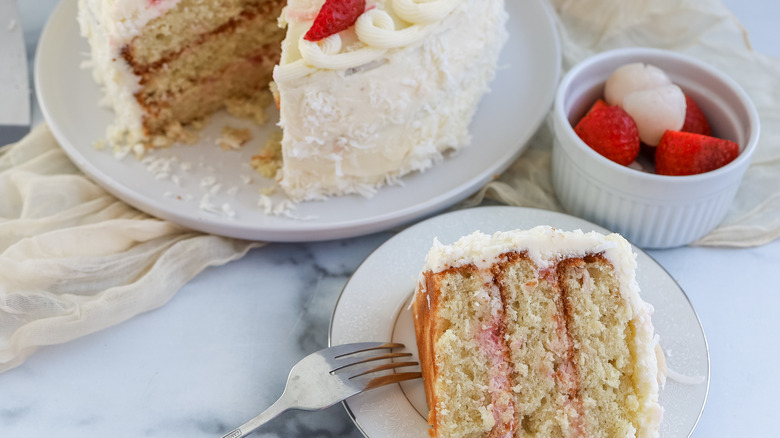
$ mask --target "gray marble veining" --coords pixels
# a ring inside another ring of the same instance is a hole
[[[327,345],[329,320],[339,295],[348,278],[366,256],[392,234],[386,233],[346,241],[303,244],[271,244],[251,251],[245,258],[229,265],[207,269],[188,284],[165,306],[119,325],[67,344],[43,348],[23,365],[0,376],[0,431],[39,437],[51,430],[45,423],[33,427],[26,418],[47,418],[80,430],[84,436],[167,436],[216,437],[263,410],[281,394],[290,367],[302,357]],[[362,436],[339,404],[321,412],[288,411],[258,433],[260,437],[337,437]]]

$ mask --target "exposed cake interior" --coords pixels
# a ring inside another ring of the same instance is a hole
[[[286,2],[282,0],[223,0],[218,3],[200,0],[188,0],[127,3],[123,8],[106,1],[80,0],[80,17],[82,31],[90,41],[95,78],[104,86],[107,102],[117,113],[117,131],[111,142],[143,143],[147,144],[156,136],[172,136],[172,130],[211,114],[233,100],[253,101],[271,80],[273,67],[279,60],[284,33],[275,22]]]
[[[594,436],[657,436],[661,413],[658,398],[657,367],[652,326],[650,322],[651,307],[640,299],[634,275],[635,263],[629,244],[618,236],[562,232],[544,227],[522,232],[500,233],[492,236],[476,233],[450,246],[436,244],[429,255],[415,301],[415,319],[433,436],[452,437],[537,436],[541,437]]]

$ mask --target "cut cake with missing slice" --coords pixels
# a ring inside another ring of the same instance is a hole
[[[427,170],[447,154],[470,143],[469,124],[495,73],[499,54],[507,38],[505,0],[368,0],[355,23],[316,42],[304,38],[326,3],[322,0],[79,0],[80,33],[90,42],[92,74],[104,90],[104,102],[117,116],[108,133],[108,144],[116,148],[131,146],[137,157],[150,148],[170,146],[172,142],[197,137],[185,129],[225,106],[230,111],[232,101],[255,103],[262,113],[262,98],[272,86],[280,110],[281,146],[281,171],[273,173],[285,193],[294,201],[320,200],[332,196],[355,194],[370,196],[382,185],[394,183],[408,173]]]
[[[635,277],[636,261],[629,243],[615,233],[607,236],[596,233],[566,232],[547,227],[538,227],[530,230],[503,232],[491,236],[477,232],[446,246],[435,241],[422,271],[413,306],[417,340],[429,410],[430,435],[434,437],[658,437],[662,411],[658,401],[659,381],[663,380],[658,368],[657,341],[651,321],[652,307],[641,299]]]

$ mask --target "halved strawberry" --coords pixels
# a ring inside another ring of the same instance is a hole
[[[684,124],[680,130],[684,132],[689,132],[711,136],[711,130],[708,121],[700,108],[692,98],[687,95],[685,97],[687,106],[686,111]]]
[[[667,130],[662,137],[655,154],[656,173],[662,175],[690,175],[704,173],[722,167],[735,159],[739,153],[739,147],[737,143],[727,140],[694,133]]]
[[[311,27],[303,38],[309,41],[318,41],[348,28],[354,24],[358,18],[365,10],[366,4],[366,0],[326,0],[314,21]]]
[[[607,158],[622,165],[628,165],[636,159],[640,149],[640,141],[637,126],[633,119],[621,107],[608,105],[600,98],[577,124],[574,129],[580,138],[598,153]]]

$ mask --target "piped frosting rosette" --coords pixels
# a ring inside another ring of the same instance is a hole
[[[302,58],[288,64],[275,66],[274,80],[278,82],[293,80],[307,75],[317,69],[344,70],[367,64],[380,58],[390,49],[402,47],[417,43],[427,36],[434,24],[439,22],[452,12],[460,0],[394,0],[390,3],[393,13],[399,20],[394,19],[390,12],[376,8],[367,9],[356,21],[353,29],[360,45],[351,45],[348,50],[343,47],[342,39],[338,33],[316,42],[306,40],[303,33],[298,41],[298,48]],[[403,21],[399,26],[397,21]]]

